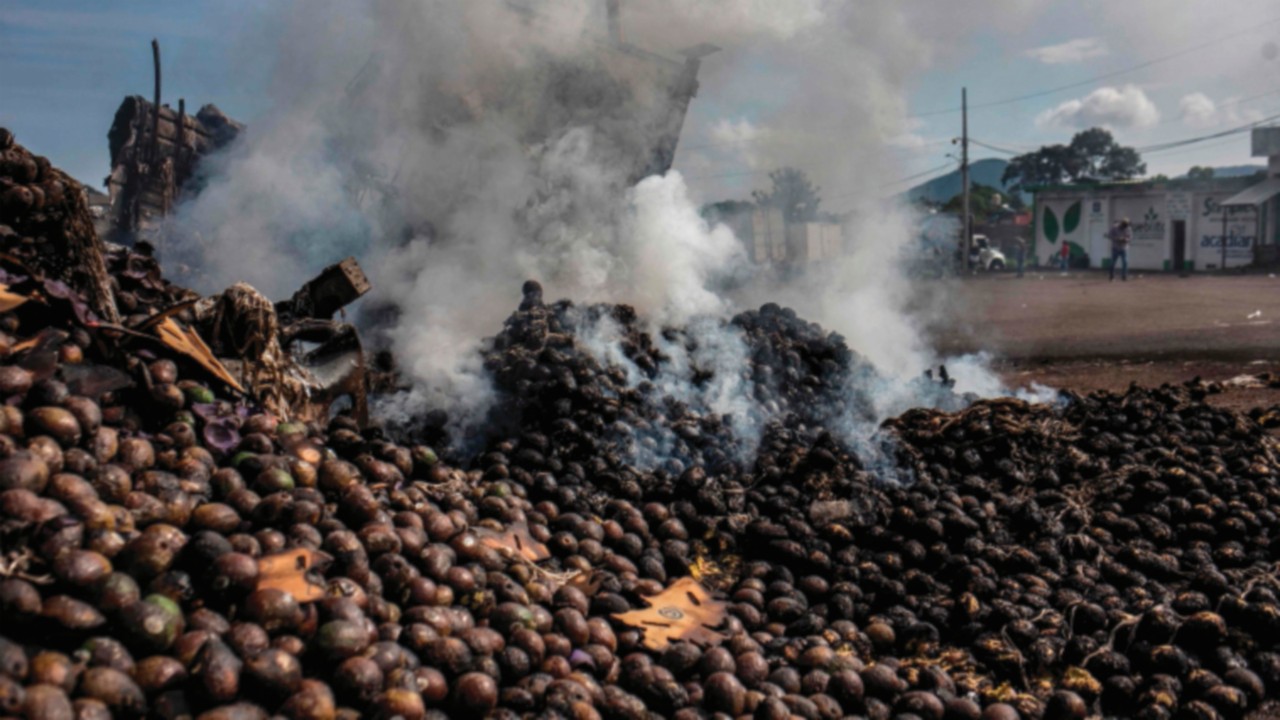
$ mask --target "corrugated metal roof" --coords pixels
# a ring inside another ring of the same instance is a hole
[[[1248,188],[1223,202],[1222,205],[1227,206],[1256,205],[1263,203],[1280,193],[1280,177],[1272,177]]]

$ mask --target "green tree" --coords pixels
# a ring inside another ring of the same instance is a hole
[[[770,192],[753,191],[753,197],[758,205],[777,207],[783,211],[784,218],[790,222],[808,222],[816,219],[821,201],[820,188],[812,184],[804,171],[788,167],[772,171],[769,175],[772,185]]]
[[[1193,166],[1187,173],[1187,178],[1194,180],[1210,180],[1215,176],[1215,172],[1214,168],[1206,166]]]
[[[719,222],[731,217],[750,212],[756,207],[754,203],[737,200],[727,200],[708,204],[702,207],[700,213],[703,218],[711,222]]]
[[[1112,179],[1127,179],[1144,174],[1146,167],[1135,149],[1119,145],[1109,131],[1101,128],[1092,128],[1076,134],[1068,148],[1078,159],[1081,174]]]
[[[1092,128],[1076,134],[1068,145],[1060,144],[1045,146],[1034,152],[1013,157],[1002,176],[1002,182],[1014,192],[1020,192],[1032,186],[1058,184],[1077,181],[1086,177],[1104,178],[1113,180],[1134,178],[1145,173],[1146,167],[1136,149],[1118,144],[1109,131],[1101,128]]]
[[[998,193],[1007,203],[1008,199],[1005,194],[993,187],[975,183],[971,186],[970,201],[970,210],[974,223],[984,223],[989,218],[990,214],[1001,209],[995,201],[995,197]],[[960,215],[962,210],[963,199],[961,194],[957,194],[945,203],[942,208],[943,212]]]
[[[1042,147],[1037,151],[1014,157],[1009,163],[1002,174],[1001,181],[1011,192],[1022,192],[1033,186],[1061,184],[1074,180],[1080,173],[1079,160],[1066,145],[1057,144]]]

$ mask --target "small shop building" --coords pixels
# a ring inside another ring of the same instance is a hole
[[[1280,257],[1280,127],[1253,130],[1253,155],[1270,159],[1266,172],[1246,177],[1090,183],[1042,187],[1034,191],[1034,239],[1031,256],[1041,265],[1056,263],[1063,242],[1068,244],[1072,267],[1107,268],[1110,264],[1110,242],[1106,234],[1115,222],[1128,218],[1134,235],[1127,254],[1131,270],[1205,270],[1276,264]]]

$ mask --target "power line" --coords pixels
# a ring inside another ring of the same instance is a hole
[[[994,145],[971,137],[970,142],[992,151],[1011,156],[1015,156],[1037,151],[1039,147],[1011,145]],[[763,141],[765,137],[752,137],[734,141],[728,141],[680,146],[684,150],[692,150],[750,144]],[[941,139],[927,142],[915,147],[907,148],[892,148],[892,152],[905,153],[911,155],[925,155],[931,152],[929,148],[952,143],[952,139]],[[1253,95],[1232,99],[1215,105],[1219,109],[1234,106],[1280,93],[1280,88],[1273,89]],[[768,171],[745,171],[702,176],[690,176],[690,180],[732,178],[753,175],[766,175]],[[1162,125],[1175,121],[1171,118],[1160,123]],[[1157,150],[1161,144],[1155,144],[1149,147]],[[1145,148],[1135,148],[1141,152],[1146,152]],[[798,142],[798,139],[790,139],[791,142]],[[1267,122],[1263,120],[1256,122]]]
[[[681,150],[695,150],[719,147],[728,147],[758,143],[770,138],[757,136],[733,140],[703,143],[696,145],[681,145]],[[1231,99],[1216,105],[1218,109],[1234,106],[1280,93],[1280,88],[1274,88],[1267,91],[1249,96]],[[910,154],[928,154],[928,148],[951,143],[951,139],[940,139],[927,142],[913,148],[893,148],[894,152]],[[1037,148],[1024,146],[1022,150],[1016,152],[1004,147],[997,147],[971,139],[974,143],[995,151],[1011,155],[1023,154],[1027,152],[1034,152]],[[775,138],[774,141],[789,142],[800,142],[798,138]],[[970,105],[971,109],[975,108],[992,107],[993,103]],[[1164,125],[1174,121],[1173,117],[1160,122],[1159,125]],[[1264,25],[1280,22],[1280,17],[1263,24]],[[922,117],[926,115],[945,114],[941,112],[907,117]],[[1210,43],[1228,39],[1235,36],[1226,36]],[[1183,53],[1202,48],[1198,46]],[[1243,31],[1237,34],[1245,34],[1252,31]],[[833,125],[832,130],[839,129]],[[725,177],[735,177],[739,175],[733,175]],[[958,108],[953,112],[959,112]]]
[[[1144,154],[1155,154],[1168,150],[1243,133],[1269,122],[1280,120],[1280,113],[1262,119],[1226,130],[1210,134],[1198,136],[1133,148],[1138,152]],[[978,139],[970,138],[970,142],[990,150],[1008,155],[1015,156],[1037,151],[1037,149],[1016,150],[988,143]]]
[[[1141,153],[1149,153],[1197,143],[1241,133],[1248,131],[1254,128],[1280,119],[1280,113],[1253,122],[1230,129],[1211,134],[1181,140],[1155,144],[1134,149]]]
[[[1257,94],[1245,97],[1231,99],[1223,102],[1216,105],[1216,108],[1220,108],[1227,107],[1254,100],[1264,97],[1280,93],[1280,88],[1272,88],[1274,89]]]
[[[955,164],[954,161],[949,161],[939,166],[888,182],[887,185],[896,185],[944,170],[950,169]]]
[[[1227,137],[1214,142],[1210,142],[1205,144],[1192,146],[1183,146],[1166,150],[1158,150],[1147,154],[1149,155],[1159,155],[1165,157],[1182,153],[1225,145],[1236,141],[1236,137]]]
[[[882,184],[883,187],[892,187],[900,184],[932,175],[929,180],[937,179],[953,171],[955,163],[954,161],[948,161],[947,163],[921,172],[910,175],[891,181]],[[828,195],[823,199],[828,201],[841,199],[861,194],[864,190],[858,190],[832,195]]]
[[[1280,17],[1275,17],[1252,25],[1248,28],[1189,47],[1182,50],[1139,63],[1135,65],[1070,83],[1034,92],[984,103],[970,104],[969,109],[980,109],[1003,106],[1055,94],[1134,72],[1181,57],[1188,55],[1224,41],[1255,33],[1262,29],[1280,22]],[[921,118],[960,113],[960,107],[948,108],[913,114],[908,118]]]
[[[1155,144],[1145,147],[1134,148],[1141,153],[1160,153],[1178,146],[1214,139],[1250,129],[1257,124],[1264,123],[1277,117],[1273,116],[1214,135]],[[1008,145],[996,145],[971,137],[970,142],[986,149],[1008,156],[1015,156],[1035,152],[1040,148],[1030,146]],[[690,176],[688,180],[709,180],[726,179],[751,176],[764,176],[768,174],[768,170],[750,170],[698,176]],[[1216,105],[1217,109],[1231,107],[1280,93],[1280,88],[1273,89],[1252,95],[1228,100]],[[927,142],[912,148],[895,148],[893,152],[904,152],[911,155],[923,155],[931,152],[929,148],[954,142],[948,139],[941,139]],[[689,150],[720,146],[726,146],[759,142],[765,138],[757,137],[739,140],[682,147]],[[1163,125],[1175,120],[1171,118],[1159,123]]]
[[[1280,121],[1280,113],[1257,121],[1219,132],[1170,142],[1135,148],[1139,152],[1146,155],[1159,154],[1213,140],[1231,137],[1271,122]],[[938,173],[937,177],[941,177],[951,170],[954,162],[949,160],[948,163],[884,183],[887,188]],[[1023,152],[988,143],[970,137],[971,143],[990,150],[1012,156],[1023,154]],[[740,173],[728,173],[710,176],[693,177],[689,179],[708,179],[757,175],[767,175],[762,171],[751,171]],[[828,201],[859,194],[860,190],[853,192],[827,196]]]
[[[970,137],[969,142],[984,148],[1012,156],[1020,155],[1029,152],[1034,152],[1034,150],[1013,150],[990,144],[974,138]]]
[[[678,149],[689,151],[721,147],[731,147],[754,144],[768,140],[784,143],[801,143],[803,139],[795,136],[769,137],[762,135],[731,140],[708,142],[693,145],[681,145]],[[909,154],[923,154],[927,152],[927,148],[948,144],[952,141],[948,138],[925,142],[917,146],[904,148],[895,147],[889,143],[885,143],[886,147],[892,148],[896,152],[903,152]],[[847,129],[846,125],[834,125],[823,129],[833,131],[838,131]]]
[[[706,180],[723,179],[753,176],[766,176],[770,170],[743,170],[705,175],[695,175],[685,176],[689,180]],[[953,143],[949,138],[925,143],[917,147],[906,149],[908,154],[922,159],[925,155],[937,153],[935,151],[930,151],[925,148],[940,145],[947,145]]]

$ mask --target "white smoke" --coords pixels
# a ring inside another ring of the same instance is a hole
[[[828,188],[827,208],[858,213],[850,254],[791,283],[742,282],[746,271],[742,246],[728,229],[702,220],[697,203],[716,198],[705,188],[692,188],[679,171],[640,180],[631,176],[664,131],[653,101],[672,81],[617,83],[599,68],[605,25],[601,0],[313,0],[273,5],[253,37],[275,41],[273,107],[222,157],[206,166],[205,190],[174,217],[186,249],[165,259],[192,268],[191,282],[208,292],[245,279],[274,298],[283,298],[322,267],[352,253],[360,257],[377,288],[362,311],[393,349],[414,390],[397,401],[405,414],[436,406],[476,419],[493,395],[477,350],[519,301],[522,280],[538,278],[550,298],[631,303],[656,326],[689,323],[699,350],[668,371],[666,389],[676,394],[689,366],[716,366],[717,380],[698,397],[715,412],[757,420],[743,409],[750,390],[740,379],[746,349],[723,320],[737,308],[774,299],[845,335],[852,347],[893,378],[910,380],[938,361],[924,338],[928,312],[901,270],[905,255],[915,251],[911,217],[879,197],[885,180],[899,174],[883,151],[905,126],[904,86],[934,58],[934,40],[985,13],[951,11],[932,2],[856,3],[849,0],[658,0],[623,3],[623,34],[629,43],[676,58],[680,50],[707,41],[723,48],[705,62],[688,124],[691,134],[729,119],[767,88],[777,102],[759,111],[749,151],[758,167],[800,166]],[[886,412],[907,402],[884,390]],[[1028,4],[1012,0],[987,0],[1001,8]]]
[[[651,177],[641,182],[630,194],[629,210],[623,225],[623,262],[632,281],[631,288],[621,288],[621,297],[641,307],[654,310],[658,314],[652,319],[665,324],[682,324],[690,318],[701,315],[723,316],[730,308],[729,302],[711,287],[712,281],[732,272],[746,260],[742,246],[727,226],[708,227],[689,199],[682,177],[674,171],[664,177]]]

